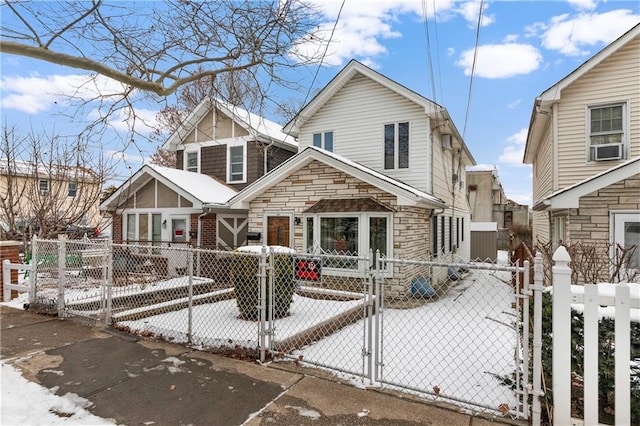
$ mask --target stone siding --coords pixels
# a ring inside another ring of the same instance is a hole
[[[406,206],[398,206],[396,197],[356,178],[316,161],[311,163],[272,187],[251,202],[249,213],[249,231],[263,232],[263,220],[265,212],[289,212],[300,218],[303,212],[320,200],[328,198],[363,197],[371,197],[393,210],[393,257],[416,260],[427,260],[429,252],[429,216],[432,210]],[[405,267],[402,279],[395,273],[390,293],[396,296],[405,296],[411,279],[410,272]],[[302,252],[304,244],[303,226],[301,222],[294,230],[294,249]],[[260,240],[254,244],[263,244]]]
[[[570,211],[569,220],[569,244],[580,242],[587,244],[607,245],[611,242],[610,227],[610,211],[623,210],[636,211],[640,210],[640,173],[629,179],[616,183],[580,198],[579,209]],[[606,262],[607,258],[602,260]]]

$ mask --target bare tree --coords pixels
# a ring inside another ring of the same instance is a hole
[[[21,137],[15,128],[4,127],[0,157],[6,160],[0,160],[0,216],[9,229],[9,235],[18,235],[18,231],[34,231],[43,237],[53,237],[70,225],[96,225],[99,218],[98,204],[104,182],[111,178],[113,170],[109,161],[102,156],[102,146],[94,146],[92,141],[64,137],[58,134],[31,133]]]
[[[125,98],[133,88],[167,97],[186,84],[208,77],[212,78],[228,72],[249,70],[253,76],[260,74],[283,83],[281,69],[307,64],[317,58],[302,57],[298,45],[312,40],[319,41],[316,10],[301,0],[219,0],[206,2],[183,0],[137,4],[96,0],[89,2],[48,2],[7,0],[2,2],[1,11],[3,16],[0,41],[0,49],[3,53],[25,56],[106,76],[123,84]]]

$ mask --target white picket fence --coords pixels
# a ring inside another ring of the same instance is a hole
[[[571,286],[571,270],[569,266],[570,257],[565,248],[561,246],[554,252],[553,283],[553,384],[554,396],[553,423],[559,425],[599,425],[598,381],[599,333],[599,307],[615,306],[615,425],[629,425],[631,421],[630,398],[631,370],[630,365],[630,317],[631,309],[640,309],[640,298],[637,293],[632,296],[629,284],[586,284],[582,286]],[[571,419],[571,304],[584,304],[584,374],[584,420]]]
[[[29,292],[30,296],[34,294],[33,289],[35,285],[33,275],[31,272],[33,269],[32,264],[18,264],[12,263],[8,260],[4,260],[2,263],[3,295],[3,302],[9,302],[11,299],[11,291],[14,290],[20,292]],[[11,270],[17,270],[19,274],[22,273],[29,272],[29,279],[26,284],[20,284],[11,280]]]

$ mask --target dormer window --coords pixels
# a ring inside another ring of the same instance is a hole
[[[323,149],[330,152],[333,152],[333,132],[331,131],[321,133],[313,133],[313,146]]]
[[[409,167],[409,122],[399,122],[401,123],[387,124],[384,127],[384,168],[388,170],[395,169],[403,169]]]

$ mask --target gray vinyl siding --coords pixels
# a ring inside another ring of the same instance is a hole
[[[429,121],[422,107],[387,88],[358,74],[342,88],[305,123],[300,132],[299,138],[300,150],[312,145],[313,134],[333,130],[334,138],[334,152],[389,176],[402,181],[424,191],[431,192],[430,171],[430,134]],[[384,157],[383,144],[384,125],[399,122],[409,122],[409,169],[385,170],[383,164]]]
[[[622,102],[626,102],[626,128],[630,151],[625,159],[640,156],[640,73],[640,38],[637,37],[562,91],[558,112],[558,180],[555,189],[562,189],[608,169],[626,160],[616,160],[592,162],[588,161],[587,143],[588,107],[594,105]]]

